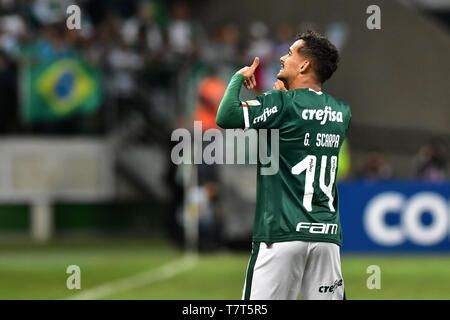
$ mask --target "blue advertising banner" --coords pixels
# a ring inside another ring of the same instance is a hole
[[[354,181],[338,183],[340,212],[343,234],[342,252],[450,252],[450,182],[441,183],[407,182],[394,181],[386,182],[375,182]]]

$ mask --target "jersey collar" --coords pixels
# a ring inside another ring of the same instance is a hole
[[[324,93],[321,91],[316,91],[310,88],[308,88],[308,90],[313,92],[319,95],[322,95]]]

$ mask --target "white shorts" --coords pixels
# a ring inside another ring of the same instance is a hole
[[[296,300],[300,293],[301,299],[332,300],[345,300],[344,285],[341,270],[339,246],[333,243],[323,242],[291,241],[270,243],[254,242],[251,256],[247,270],[242,299],[247,300]]]

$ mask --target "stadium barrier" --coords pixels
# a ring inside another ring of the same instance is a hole
[[[3,139],[0,143],[0,204],[21,204],[26,203],[30,205],[31,236],[35,241],[44,242],[50,239],[54,230],[53,204],[58,201],[83,202],[99,202],[111,199],[114,191],[113,154],[109,145],[100,139],[64,138],[29,138],[12,137]]]
[[[429,183],[417,181],[411,182],[394,181],[384,182],[376,182],[354,181],[338,183],[340,212],[343,234],[342,252],[450,252],[450,182],[440,183]]]

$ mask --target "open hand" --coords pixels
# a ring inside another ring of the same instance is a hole
[[[274,85],[273,88],[273,90],[276,90],[287,91],[287,90],[284,84],[281,80],[277,80]]]

